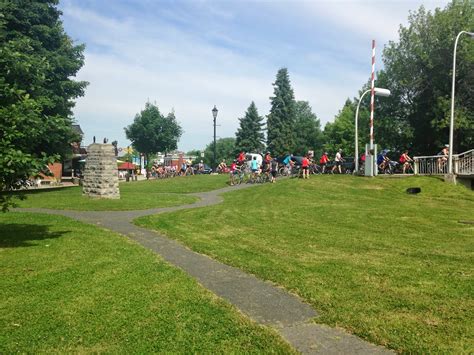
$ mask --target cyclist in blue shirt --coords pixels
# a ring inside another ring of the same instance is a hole
[[[252,161],[251,162],[251,168],[252,174],[254,178],[257,176],[259,169],[259,165],[256,159],[258,158],[255,156],[254,156]]]
[[[390,160],[387,156],[388,150],[383,150],[377,157],[377,164],[382,171],[387,167],[388,163]]]

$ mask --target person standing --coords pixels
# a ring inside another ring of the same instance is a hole
[[[275,183],[278,169],[278,162],[276,158],[274,158],[271,162],[271,182],[274,183]]]
[[[336,152],[335,160],[335,164],[332,169],[332,172],[337,169],[340,175],[341,173],[342,175],[341,166],[343,161],[344,163],[344,159],[342,157],[342,149],[339,149],[337,153]]]
[[[235,176],[237,169],[237,160],[234,160],[231,165],[230,167],[229,176],[230,182],[230,186],[233,186],[235,182]]]
[[[321,156],[320,161],[319,161],[322,168],[322,172],[324,175],[326,167],[326,166],[329,161],[328,154],[327,152],[323,152],[325,153]]]
[[[255,156],[254,155],[252,162],[251,160],[251,165],[252,177],[255,182],[255,180],[258,174],[259,169],[259,165],[257,161],[257,157]]]
[[[309,179],[309,160],[307,155],[305,155],[302,160],[301,164],[303,176],[303,179]]]

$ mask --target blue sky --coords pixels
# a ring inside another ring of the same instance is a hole
[[[78,79],[90,81],[84,97],[78,99],[74,111],[75,117],[85,133],[84,145],[91,143],[94,135],[100,140],[104,137],[119,141],[119,147],[128,145],[123,128],[131,123],[135,115],[143,109],[146,101],[155,102],[165,115],[173,109],[184,131],[178,145],[181,150],[199,149],[211,142],[213,131],[211,110],[215,104],[219,110],[217,137],[233,137],[238,127],[238,118],[243,116],[251,101],[255,101],[261,115],[267,115],[270,108],[269,98],[273,93],[272,83],[279,68],[288,67],[296,99],[308,101],[323,125],[334,118],[348,97],[353,98],[370,76],[371,64],[371,40],[376,39],[376,69],[381,69],[381,50],[390,40],[397,41],[399,24],[407,24],[408,10],[417,10],[421,4],[430,10],[445,6],[447,2],[438,0],[344,1],[249,1],[223,0],[219,1],[89,0],[62,0],[60,6],[66,31],[78,43],[86,43],[85,65],[78,74]]]

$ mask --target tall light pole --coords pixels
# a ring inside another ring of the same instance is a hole
[[[355,155],[354,159],[355,165],[355,172],[357,173],[359,169],[359,161],[358,140],[358,120],[359,110],[360,104],[363,98],[367,93],[371,92],[372,89],[368,89],[362,94],[360,98],[356,109],[355,120]],[[386,97],[390,96],[391,92],[387,89],[381,88],[374,87],[375,95],[379,96]]]
[[[218,110],[215,105],[213,109],[212,108],[213,120],[214,132],[213,151],[213,168],[216,169],[216,120],[218,112]]]
[[[453,141],[454,119],[454,109],[455,87],[456,61],[456,51],[459,38],[464,33],[470,36],[474,40],[474,33],[472,32],[462,31],[458,33],[458,34],[455,40],[454,50],[453,55],[453,60],[452,83],[451,107],[450,127],[449,136],[449,145],[448,168],[448,174],[452,175],[453,171],[452,161],[453,149]]]

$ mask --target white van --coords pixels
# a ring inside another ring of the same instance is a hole
[[[262,165],[263,159],[262,155],[261,155],[257,153],[246,153],[245,160],[246,158],[246,163],[248,167],[248,169],[251,169],[251,161],[252,161],[255,156],[257,161],[260,167]]]

